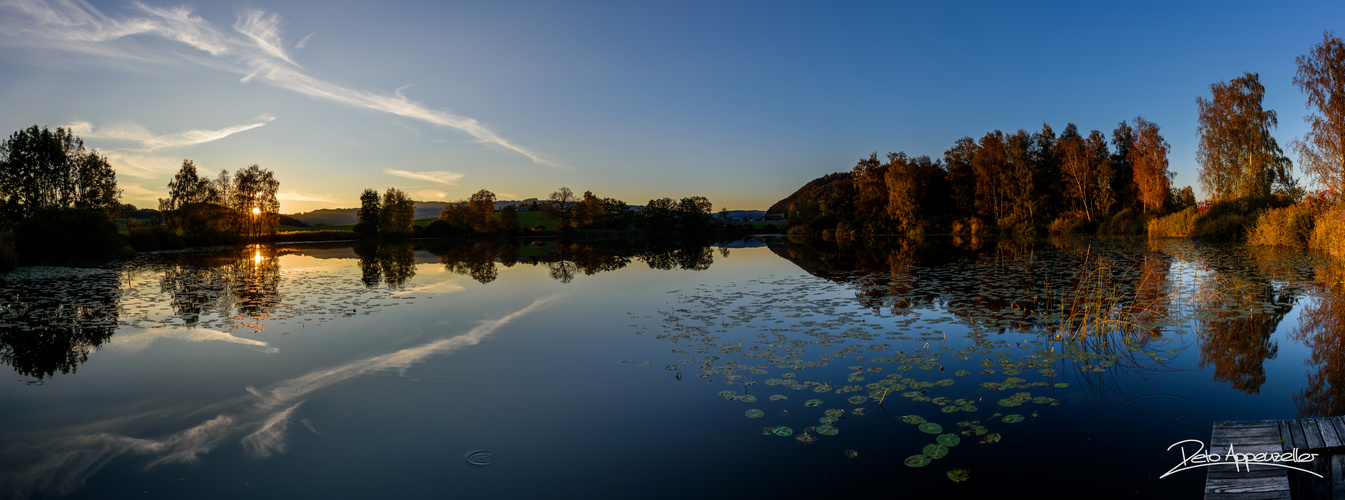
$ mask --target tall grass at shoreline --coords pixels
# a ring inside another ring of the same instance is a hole
[[[1262,246],[1280,246],[1301,249],[1309,249],[1325,251],[1336,256],[1345,257],[1345,208],[1338,204],[1329,208],[1320,208],[1305,204],[1273,209],[1268,209],[1260,213],[1248,231],[1248,244]]]

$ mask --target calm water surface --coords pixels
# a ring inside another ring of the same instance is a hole
[[[854,493],[1063,497],[1195,497],[1205,481],[1203,468],[1161,477],[1181,459],[1169,446],[1184,439],[1209,440],[1211,421],[1345,414],[1345,305],[1339,297],[1345,266],[1320,255],[1179,241],[1010,242],[941,240],[844,247],[779,240],[715,246],[583,245],[283,245],[156,254],[100,268],[29,267],[0,277],[0,357],[10,375],[0,388],[0,494],[20,498],[432,497],[437,498],[669,498],[792,497]]]

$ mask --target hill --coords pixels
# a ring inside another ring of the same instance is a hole
[[[767,214],[784,214],[790,206],[804,199],[824,200],[837,189],[850,188],[852,183],[852,177],[850,172],[837,172],[820,177],[809,182],[787,197],[774,204],[767,210]]]

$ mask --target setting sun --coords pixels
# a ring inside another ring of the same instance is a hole
[[[252,213],[253,215],[257,215],[260,214],[260,209],[255,207],[253,208],[252,209]]]

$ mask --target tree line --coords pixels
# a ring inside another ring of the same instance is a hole
[[[957,140],[939,159],[891,152],[883,160],[875,153],[859,160],[853,169],[815,180],[771,208],[772,213],[787,213],[792,232],[801,233],[830,232],[837,235],[893,234],[926,232],[1034,232],[1040,228],[1070,233],[1075,228],[1106,229],[1109,224],[1127,228],[1118,232],[1144,232],[1144,220],[1197,205],[1192,187],[1174,188],[1168,158],[1170,148],[1157,125],[1141,116],[1119,123],[1109,136],[1096,129],[1085,134],[1070,122],[1059,135],[1046,123],[1036,133],[1020,129],[1011,135],[995,129],[977,139],[969,136]],[[1210,97],[1197,97],[1199,183],[1212,203],[1236,203],[1240,217],[1249,217],[1261,208],[1296,204],[1307,192],[1293,175],[1293,165],[1271,134],[1278,124],[1276,111],[1263,108],[1265,90],[1257,73],[1249,72],[1231,80],[1210,85]],[[1316,197],[1334,200],[1345,188],[1345,44],[1328,30],[1320,43],[1298,59],[1294,84],[1308,96],[1310,130],[1304,138],[1292,142],[1305,174],[1323,188]]]
[[[977,139],[967,136],[957,140],[939,159],[896,152],[881,160],[876,153],[860,160],[847,175],[834,175],[812,193],[798,193],[787,210],[789,223],[798,232],[832,230],[841,234],[894,234],[931,231],[980,232],[985,229],[1022,230],[1063,218],[1092,222],[1116,210],[1155,211],[1173,204],[1193,203],[1194,194],[1190,189],[1172,190],[1167,155],[1170,148],[1156,124],[1138,116],[1130,122],[1122,122],[1112,131],[1110,140],[1098,129],[1085,135],[1071,122],[1059,135],[1046,123],[1036,132],[1021,130],[1009,135],[997,129]]]
[[[643,207],[637,209],[616,198],[598,197],[588,190],[578,197],[569,187],[561,187],[544,200],[524,206],[524,210],[541,212],[552,224],[552,230],[564,233],[577,230],[642,231],[659,234],[688,233],[704,233],[718,227],[712,213],[712,203],[704,196],[691,196],[676,200],[665,198],[652,199]],[[414,235],[432,237],[467,237],[479,235],[515,235],[526,229],[541,230],[545,227],[522,228],[518,207],[509,204],[496,211],[497,195],[483,188],[464,200],[446,203],[437,219],[422,228],[413,225],[415,203],[397,188],[389,188],[381,196],[375,189],[365,189],[360,197],[361,203],[354,232],[368,236],[404,237]]]

